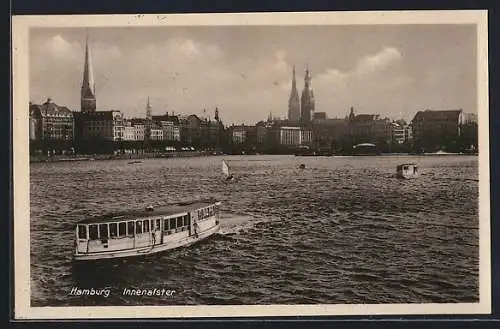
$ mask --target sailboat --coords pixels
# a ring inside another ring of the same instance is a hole
[[[234,176],[230,173],[229,167],[225,160],[222,160],[222,171],[224,175],[225,176],[227,181],[234,180]]]

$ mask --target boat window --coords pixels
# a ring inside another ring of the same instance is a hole
[[[175,218],[170,218],[169,229],[171,230],[176,228],[176,222]]]
[[[109,226],[110,237],[116,237],[118,233],[118,230],[117,223],[110,223]]]
[[[183,217],[183,225],[186,226],[188,225],[188,216],[186,215],[184,216]]]
[[[134,222],[132,221],[128,221],[127,224],[127,235],[130,236],[134,236]]]
[[[98,232],[97,225],[93,224],[95,225],[89,225],[89,239],[92,240],[97,240],[98,238]]]
[[[141,234],[142,232],[142,221],[136,221],[136,234]]]
[[[119,237],[122,237],[126,236],[126,223],[124,222],[120,222],[118,226],[119,230]]]
[[[87,239],[87,234],[86,225],[78,225],[78,238],[81,239]]]
[[[168,219],[164,219],[163,222],[163,230],[165,231],[169,230],[169,221]]]
[[[178,217],[177,220],[177,227],[179,227],[183,226],[183,219],[182,217]]]
[[[99,224],[99,229],[100,239],[107,239],[108,237],[108,224]]]
[[[160,221],[161,220],[157,219],[155,221],[155,230],[159,231],[160,229]]]
[[[144,220],[143,223],[143,232],[149,232],[149,227],[150,225],[149,220]]]

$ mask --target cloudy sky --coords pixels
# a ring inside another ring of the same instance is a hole
[[[286,117],[291,84],[292,66],[296,65],[299,95],[303,87],[304,71],[308,63],[312,76],[312,85],[316,98],[316,111],[326,112],[329,117],[344,117],[352,105],[357,113],[375,113],[394,118],[411,119],[417,110],[462,108],[467,112],[476,112],[476,31],[473,25],[413,25],[399,26],[380,25],[376,26],[354,26],[188,27],[145,27],[89,28],[98,109],[119,109],[128,117],[145,115],[146,98],[150,96],[154,115],[167,112],[203,114],[203,109],[207,109],[206,116],[212,115],[217,106],[225,123],[251,123],[266,118],[271,110],[275,116]],[[30,31],[30,100],[40,104],[49,96],[58,104],[79,110],[84,57],[85,29],[79,28],[38,29]]]

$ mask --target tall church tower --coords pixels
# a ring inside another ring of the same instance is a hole
[[[146,112],[146,120],[150,121],[151,119],[152,121],[152,107],[150,103],[150,99],[148,95],[147,99]]]
[[[219,111],[217,107],[216,106],[215,113],[215,120],[218,122],[220,122]]]
[[[145,130],[145,140],[150,140],[152,136],[151,133],[151,129],[153,128],[152,115],[152,107],[151,105],[149,95],[147,98],[146,111]]]
[[[90,50],[89,47],[89,40],[88,33],[87,31],[85,54],[85,59],[83,75],[83,80],[81,90],[81,112],[95,112],[96,110],[95,84],[94,79]]]
[[[294,64],[293,68],[292,87],[288,105],[288,120],[293,121],[297,121],[297,123],[300,119],[300,100],[298,92],[296,87],[295,66]]]
[[[301,123],[306,124],[312,122],[312,114],[315,109],[315,103],[314,94],[311,85],[311,75],[307,66],[304,79],[304,87],[301,98],[301,115],[300,119]]]

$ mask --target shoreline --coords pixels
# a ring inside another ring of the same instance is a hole
[[[167,158],[190,157],[214,156],[214,154],[205,152],[195,151],[191,152],[186,152],[158,153],[123,154],[116,155],[108,154],[95,154],[91,155],[87,154],[75,155],[66,155],[44,156],[36,156],[30,155],[30,163],[62,162],[83,161],[93,161],[116,160],[140,160],[154,158]]]
[[[156,158],[175,158],[213,156],[227,155],[219,153],[215,154],[210,152],[194,151],[188,151],[186,152],[156,153],[124,154],[114,155],[109,154],[81,155],[57,155],[49,157],[47,156],[30,156],[30,163],[64,162],[81,161],[94,161],[117,160],[130,160],[135,161]],[[450,153],[440,154],[428,153],[420,154],[398,153],[384,153],[377,155],[327,155],[310,155],[296,154],[297,157],[324,157],[347,156],[351,157],[362,156],[380,156],[384,157],[399,156],[423,156],[427,157],[432,156],[460,156],[467,155],[478,156],[474,153],[469,154],[467,153]]]

